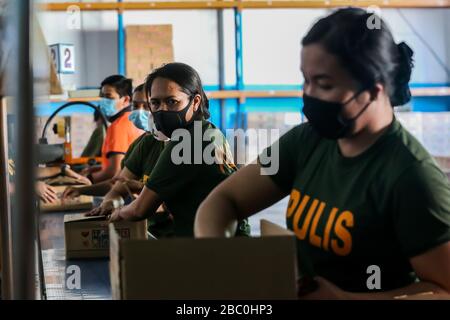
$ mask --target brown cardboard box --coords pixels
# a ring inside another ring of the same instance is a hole
[[[57,193],[58,199],[55,203],[49,204],[42,201],[40,203],[40,207],[42,212],[68,211],[78,210],[76,211],[88,210],[92,209],[93,205],[93,196],[87,196],[83,195],[79,197],[71,199],[65,199],[64,202],[61,201],[62,195],[67,186],[53,186]]]
[[[296,280],[297,276],[296,259],[296,242],[294,233],[261,219],[261,238],[224,238],[206,239],[178,238],[155,240],[124,240],[110,226],[110,273],[113,299],[296,299]]]
[[[172,41],[173,36],[172,25],[131,25],[126,27],[126,66],[127,76],[133,79],[134,83],[138,84],[144,82],[145,78],[152,70],[165,64],[174,61],[174,51]]]
[[[83,258],[101,258],[109,256],[109,234],[108,227],[109,223],[106,217],[102,216],[87,217],[82,214],[70,214],[64,216],[65,243],[66,259]],[[120,235],[122,239],[147,239],[147,223],[144,219],[143,221],[135,222],[124,221],[111,224],[111,228],[114,224],[116,231]]]

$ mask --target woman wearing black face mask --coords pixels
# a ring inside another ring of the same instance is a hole
[[[296,233],[298,247],[300,272],[307,280],[316,275],[315,290],[302,297],[332,299],[385,299],[424,292],[450,297],[450,184],[433,159],[414,137],[409,134],[394,117],[393,107],[410,101],[409,81],[412,67],[412,51],[405,43],[397,44],[383,21],[380,29],[367,29],[367,21],[373,15],[361,9],[349,8],[340,10],[318,21],[302,40],[301,65],[305,80],[304,89],[304,113],[310,121],[292,129],[270,148],[273,153],[279,151],[279,170],[274,174],[267,176],[260,173],[267,169],[261,154],[257,163],[247,166],[218,186],[201,205],[196,217],[195,232],[196,237],[223,237],[228,225],[237,219],[245,218],[291,194],[286,214],[287,227]]]
[[[232,160],[228,145],[222,133],[209,120],[209,102],[203,90],[199,75],[192,67],[181,63],[170,63],[152,72],[146,80],[145,88],[154,120],[156,129],[169,139],[148,179],[144,188],[139,197],[129,205],[115,210],[110,217],[113,222],[124,219],[135,220],[147,218],[153,215],[162,202],[172,214],[174,221],[174,232],[177,237],[192,237],[195,213],[199,205],[212,189],[236,170]],[[245,219],[240,222],[236,235],[249,235],[249,225]],[[213,163],[204,157],[208,150],[212,150]]]

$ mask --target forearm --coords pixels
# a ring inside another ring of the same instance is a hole
[[[230,199],[223,194],[219,193],[211,193],[200,206],[197,212],[194,227],[195,237],[229,237],[235,233],[239,214],[237,208]]]
[[[78,188],[79,193],[83,195],[96,196],[105,196],[111,189],[111,184],[110,180],[108,180],[92,185]]]
[[[95,184],[109,180],[114,177],[114,176],[116,173],[114,169],[109,167],[105,169],[97,172],[91,173],[92,181],[92,183],[96,183]]]
[[[133,181],[133,183],[131,183],[127,184],[129,188],[132,193],[139,194],[142,190],[144,186],[144,184],[142,182],[138,181]]]
[[[127,188],[125,187],[123,182],[119,181],[117,181],[111,188],[109,192],[105,195],[104,201],[113,200],[122,198],[123,199],[127,197],[128,196],[132,196]]]
[[[37,173],[38,178],[41,179],[48,177],[51,177],[57,175],[61,173],[61,169],[58,165],[58,167],[42,167],[38,168]]]
[[[366,293],[349,293],[349,299],[364,300],[375,300],[379,299],[381,300],[392,299],[396,298],[399,299],[406,298],[411,296],[422,297],[433,297],[433,295],[440,298],[446,298],[450,299],[450,293],[444,289],[437,285],[433,283],[424,281],[420,281],[420,282],[409,285],[405,287],[389,291],[382,292]]]
[[[99,165],[96,165],[89,167],[89,173],[91,173],[98,172],[102,170],[102,167]]]
[[[139,221],[141,220],[150,218],[151,216],[155,214],[156,210],[152,209],[145,209],[141,204],[140,206],[140,201],[134,200],[136,201],[134,201],[128,205],[121,208],[120,209],[119,215],[121,219],[131,221]]]

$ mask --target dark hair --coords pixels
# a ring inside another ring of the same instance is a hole
[[[138,86],[134,88],[133,93],[140,92],[144,92],[144,84],[142,84],[138,85]]]
[[[149,98],[151,94],[151,89],[153,82],[156,78],[164,78],[175,82],[180,86],[182,91],[192,97],[197,94],[201,96],[201,100],[200,107],[195,119],[198,120],[202,118],[207,119],[210,117],[209,106],[209,101],[203,89],[202,83],[199,74],[189,65],[182,63],[169,63],[156,69],[147,76],[145,83],[145,92]]]
[[[319,20],[309,31],[302,41],[303,46],[315,43],[321,43],[328,52],[336,56],[342,64],[361,85],[363,89],[369,88],[378,83],[383,84],[393,106],[403,105],[410,101],[411,93],[408,85],[411,75],[413,64],[413,50],[404,42],[397,45],[394,41],[392,34],[385,22],[379,17],[374,14],[358,8],[345,8],[336,11],[330,15]],[[380,20],[380,28],[369,29],[368,22],[375,18]]]
[[[101,87],[106,86],[104,85],[109,85],[111,86],[116,90],[120,97],[127,96],[131,98],[132,94],[132,79],[129,79],[121,75],[111,75],[104,79],[101,83]]]

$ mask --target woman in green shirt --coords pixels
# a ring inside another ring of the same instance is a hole
[[[287,226],[297,237],[300,275],[316,277],[316,289],[303,297],[314,299],[384,299],[427,292],[448,297],[450,292],[450,188],[449,181],[434,160],[413,136],[395,119],[393,107],[406,104],[411,97],[408,85],[412,68],[412,50],[404,43],[396,44],[387,26],[380,18],[381,28],[368,29],[367,23],[373,19],[373,14],[361,9],[349,8],[339,10],[317,22],[302,40],[301,69],[304,76],[303,111],[309,122],[296,126],[260,155],[257,162],[242,169],[216,188],[200,206],[196,217],[195,232],[196,237],[225,237],[227,228],[236,220],[247,218],[290,194],[286,217]],[[275,172],[265,175],[269,167],[268,154],[274,159],[271,164],[279,167]]]
[[[152,216],[163,202],[174,218],[175,230],[175,235],[179,237],[192,237],[195,214],[199,205],[214,188],[236,170],[227,142],[221,132],[209,120],[209,103],[205,93],[198,73],[190,66],[180,63],[169,63],[151,73],[146,80],[146,93],[150,99],[150,106],[155,122],[156,128],[171,139],[166,145],[152,173],[139,197],[129,205],[115,210],[111,216],[111,221],[126,220],[139,220]],[[244,218],[239,224],[236,235],[249,235],[249,225]]]
[[[160,133],[155,131],[153,121],[150,114],[148,104],[145,98],[144,91],[144,85],[137,86],[133,93],[133,110],[130,115],[130,119],[136,127],[147,132],[134,141],[130,146],[121,163],[122,169],[118,175],[110,180],[89,186],[75,187],[68,187],[63,194],[63,198],[70,197],[77,197],[83,195],[105,196],[100,206],[92,210],[90,214],[95,215],[105,213],[110,213],[114,208],[134,199],[134,195],[140,193],[156,163],[164,147],[164,143]],[[148,229],[155,238],[165,237],[173,236],[173,225],[171,216],[166,210],[162,209],[148,221]]]

